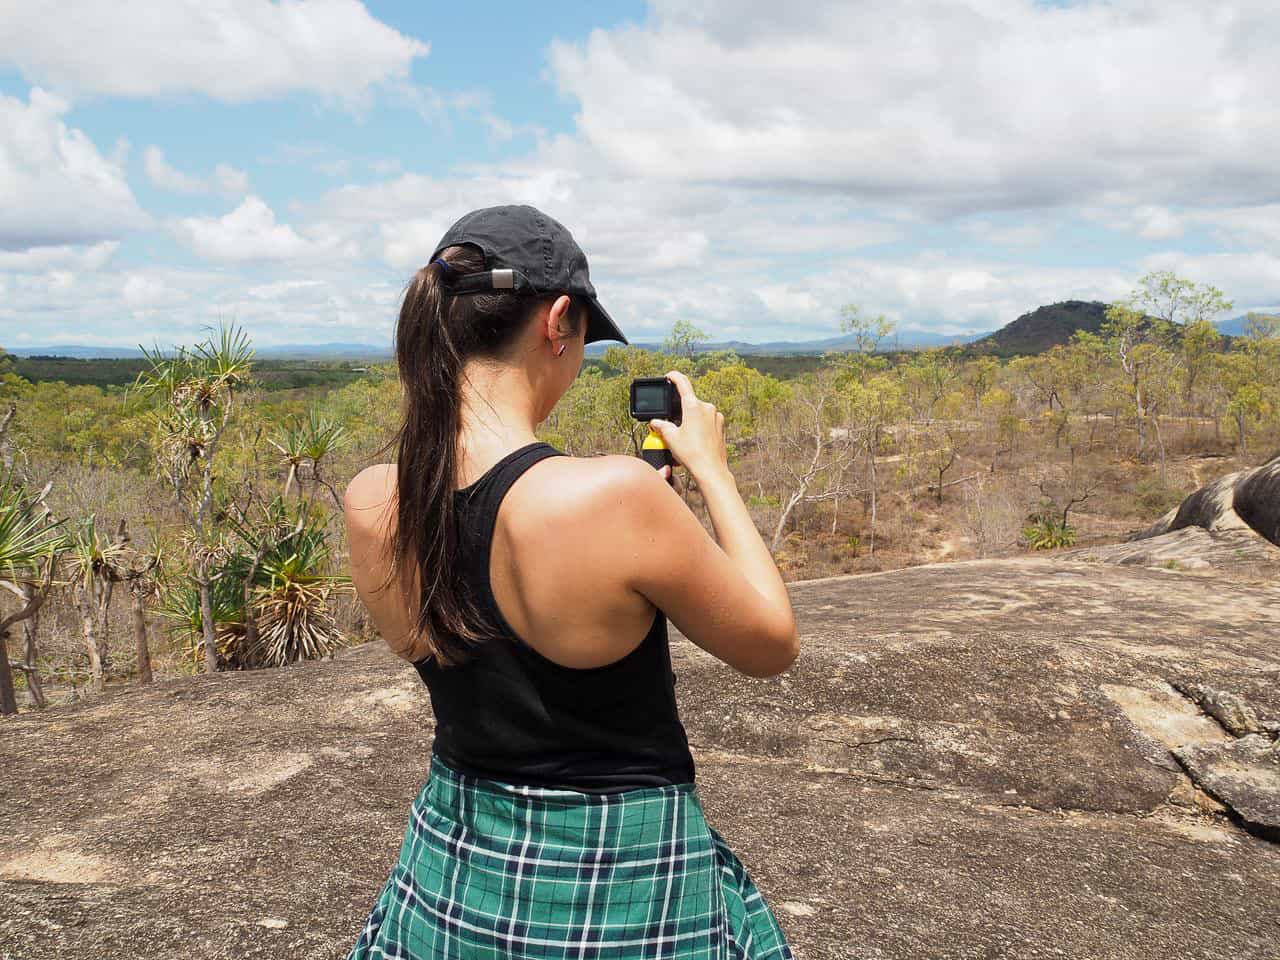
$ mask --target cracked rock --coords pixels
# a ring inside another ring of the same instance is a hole
[[[1197,785],[1228,806],[1247,823],[1268,833],[1280,831],[1280,745],[1265,736],[1253,734],[1226,744],[1201,744],[1179,749],[1175,753]]]
[[[1264,722],[1250,703],[1236,694],[1191,682],[1175,684],[1176,689],[1196,702],[1205,713],[1212,717],[1234,736],[1242,737],[1254,734],[1263,734],[1274,738],[1276,724]]]

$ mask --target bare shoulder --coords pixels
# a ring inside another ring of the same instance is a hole
[[[589,457],[550,457],[529,473],[527,480],[516,487],[521,502],[537,504],[545,513],[557,515],[572,514],[580,518],[613,514],[619,505],[634,505],[662,495],[670,489],[652,467],[638,458],[624,455],[606,455]]]
[[[344,493],[343,504],[348,523],[373,524],[378,521],[382,513],[396,494],[397,475],[396,464],[373,464],[358,473],[348,484]]]

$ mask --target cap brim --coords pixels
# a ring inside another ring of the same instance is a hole
[[[624,344],[630,343],[625,336],[609,315],[594,297],[587,297],[589,318],[584,343],[588,344],[596,341],[607,340],[617,340]]]

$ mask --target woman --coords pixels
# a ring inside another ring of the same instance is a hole
[[[406,398],[396,463],[369,467],[352,480],[344,496],[354,582],[381,635],[396,653],[413,664],[429,689],[436,725],[429,775],[414,804],[399,856],[348,958],[791,958],[782,930],[738,859],[704,818],[685,732],[678,716],[667,639],[667,616],[694,643],[751,677],[775,676],[791,664],[800,650],[788,594],[727,470],[722,414],[696,397],[686,376],[669,373],[683,398],[682,425],[654,421],[675,457],[695,477],[710,511],[718,546],[668,483],[669,474],[628,456],[570,458],[534,435],[580,370],[586,342],[625,338],[596,299],[585,256],[564,227],[532,207],[475,210],[454,224],[406,290],[396,333],[396,354]]]

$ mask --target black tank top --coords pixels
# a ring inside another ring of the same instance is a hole
[[[524,471],[545,458],[565,455],[545,442],[533,442],[507,454],[474,483],[454,493],[454,508],[459,511],[460,544],[454,572],[484,615],[498,627],[498,636],[470,649],[470,660],[444,669],[429,657],[413,663],[430,693],[436,724],[433,752],[454,769],[477,776],[509,782],[598,793],[694,781],[694,765],[676,703],[665,614],[657,610],[652,626],[638,647],[620,659],[596,668],[572,669],[543,656],[516,635],[496,605],[489,576],[491,544],[499,505],[512,484]],[[563,603],[573,603],[574,587],[569,583],[562,596]]]

